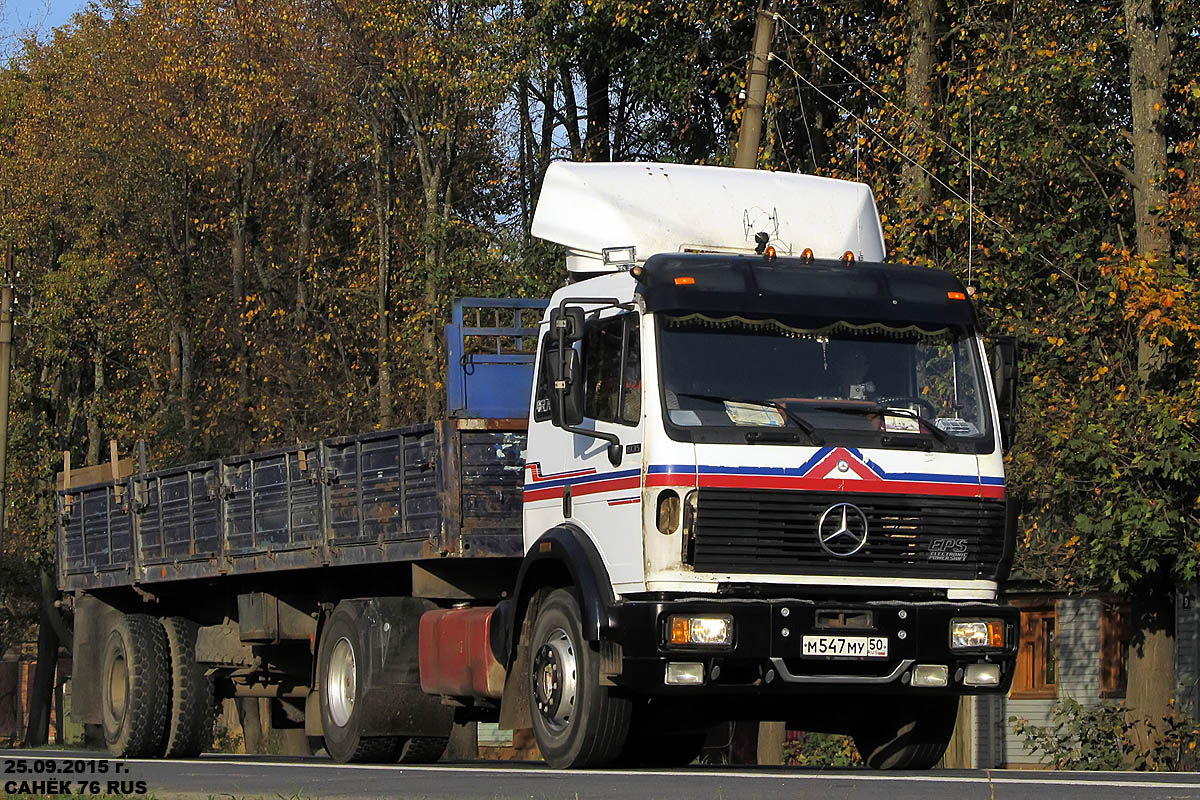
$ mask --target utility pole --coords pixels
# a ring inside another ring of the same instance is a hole
[[[769,57],[775,22],[775,0],[771,0],[769,9],[760,5],[757,12],[753,51],[750,58],[747,73],[747,88],[734,167],[739,168],[756,169],[766,100]]]
[[[5,534],[7,530],[7,511],[8,503],[6,473],[7,459],[11,347],[12,339],[12,308],[14,288],[11,282],[15,273],[15,253],[11,242],[7,249],[4,282],[0,289],[0,551],[2,551]]]

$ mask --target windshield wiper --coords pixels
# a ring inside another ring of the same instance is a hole
[[[940,442],[948,447],[956,444],[951,436],[909,408],[893,407],[882,403],[866,401],[854,401],[855,405],[829,403],[810,406],[821,410],[862,415],[869,415],[881,413],[908,417],[916,420],[921,427]]]
[[[815,427],[807,420],[794,411],[781,404],[771,400],[725,396],[686,392],[672,392],[677,396],[681,396],[721,403],[729,402],[763,406],[776,409],[805,433],[814,444],[823,445],[825,440],[817,432]]]

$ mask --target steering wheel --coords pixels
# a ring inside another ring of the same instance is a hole
[[[914,396],[893,396],[895,397],[882,398],[877,401],[882,406],[887,406],[898,403],[903,404],[915,404],[928,413],[920,415],[925,418],[933,419],[937,416],[935,407],[931,403],[920,397]]]

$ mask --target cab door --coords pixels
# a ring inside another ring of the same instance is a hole
[[[644,578],[641,520],[643,410],[641,326],[638,312],[613,309],[586,321],[581,339],[574,346],[579,349],[583,385],[583,418],[577,428],[615,435],[620,441],[620,460],[615,466],[609,456],[609,441],[555,427],[550,423],[550,376],[540,367],[533,409],[529,453],[525,481],[525,535],[527,548],[546,530],[565,521],[581,527],[596,544],[614,585],[640,583]],[[551,356],[544,341],[540,360],[543,367]]]
[[[594,472],[573,488],[573,515],[581,526],[591,534],[606,562],[614,585],[642,581],[644,577],[642,534],[642,447],[644,426],[642,376],[641,325],[638,313],[630,311],[590,320],[585,325],[581,344],[584,381],[584,419],[579,427],[615,435],[621,442],[621,461],[615,466],[609,459],[607,441],[577,434],[573,436],[572,449],[575,459],[581,466]]]

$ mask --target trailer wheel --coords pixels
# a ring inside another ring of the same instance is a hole
[[[529,680],[530,701],[535,739],[546,762],[557,769],[607,764],[620,755],[629,732],[632,704],[628,699],[614,696],[608,688],[600,685],[600,656],[583,638],[580,608],[573,592],[559,589],[550,593],[541,605],[533,628]]]
[[[871,719],[861,721],[852,735],[864,763],[875,769],[929,769],[936,765],[943,756],[953,734],[958,706],[958,697],[895,698],[891,709],[882,708],[870,714]]]
[[[345,605],[339,605],[331,615],[324,629],[318,654],[318,677],[320,689],[320,707],[326,749],[332,758],[341,763],[361,763],[394,761],[400,754],[402,739],[396,736],[362,736],[361,731],[361,707],[357,702],[359,688],[362,684],[362,658],[366,657],[367,643],[354,614]]]
[[[437,762],[445,751],[449,741],[448,737],[414,736],[404,738],[398,757],[398,763],[417,764],[427,764]]]
[[[101,689],[102,723],[106,744],[111,755],[120,758],[158,757],[162,754],[166,736],[170,699],[170,660],[167,636],[163,627],[156,618],[142,614],[123,614],[117,616],[104,643],[101,662]]]
[[[204,668],[196,659],[195,649],[198,624],[181,617],[169,617],[162,620],[170,651],[171,697],[169,718],[164,756],[170,758],[195,758],[213,743],[214,695],[212,683]]]

